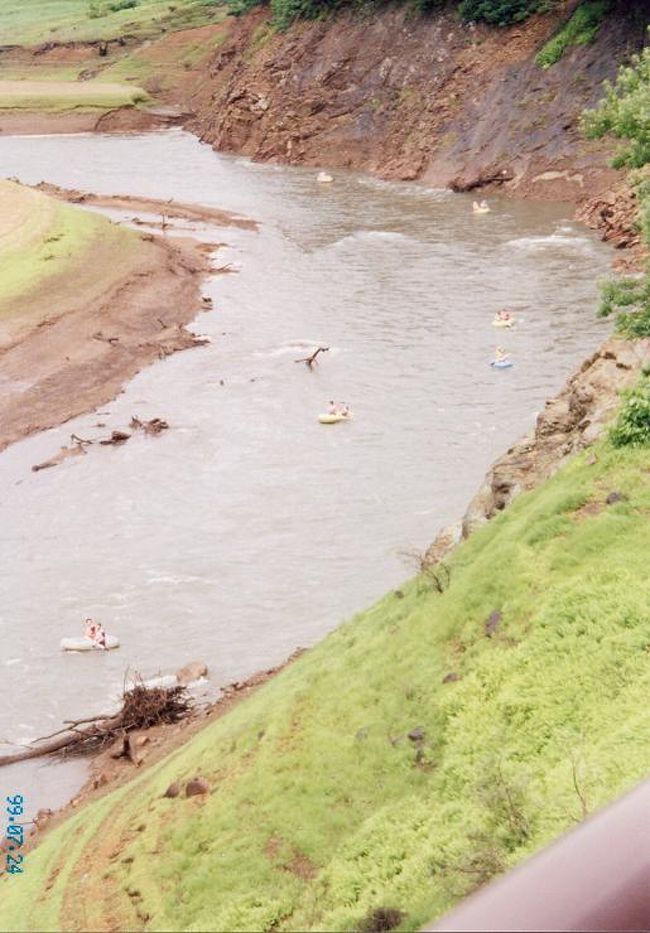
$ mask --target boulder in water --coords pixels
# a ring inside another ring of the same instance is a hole
[[[176,672],[176,678],[179,684],[183,686],[207,676],[208,672],[207,665],[203,662],[190,662]]]

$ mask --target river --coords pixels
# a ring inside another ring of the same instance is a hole
[[[607,270],[612,254],[571,218],[569,206],[494,200],[492,214],[474,217],[468,197],[338,172],[332,185],[317,185],[314,171],[257,164],[216,154],[182,131],[146,135],[0,138],[0,174],[93,191],[170,198],[229,209],[260,221],[260,231],[222,230],[218,262],[232,262],[238,274],[215,276],[204,286],[216,309],[198,317],[195,329],[214,338],[210,346],[176,355],[141,372],[98,420],[122,428],[133,415],[167,418],[172,428],[159,438],[135,437],[121,448],[92,448],[88,455],[34,475],[30,466],[52,455],[71,434],[99,436],[97,413],[13,445],[0,456],[2,685],[0,689],[1,739],[22,743],[54,729],[65,719],[103,710],[119,692],[127,667],[148,677],[198,658],[208,662],[213,688],[279,662],[297,646],[309,646],[412,572],[400,552],[427,546],[441,527],[460,516],[491,461],[532,425],[539,409],[608,332],[594,314],[598,277]],[[83,764],[30,764],[4,769],[3,788],[27,795],[33,807],[59,805],[83,777]],[[78,633],[87,614],[99,619],[123,640],[120,651],[82,655],[60,653],[60,638]],[[322,427],[315,418],[331,397],[349,402],[356,416],[350,424]],[[506,335],[489,324],[500,307],[514,308],[521,323]],[[506,344],[516,364],[505,372],[488,365],[498,341]],[[321,343],[331,348],[313,372],[293,361]]]

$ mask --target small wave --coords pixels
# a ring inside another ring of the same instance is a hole
[[[324,247],[326,249],[335,249],[352,244],[357,245],[366,242],[405,243],[417,243],[418,241],[407,235],[395,231],[383,230],[372,231],[364,230],[360,230],[345,236]]]
[[[153,585],[170,583],[175,585],[185,583],[202,583],[206,582],[202,577],[193,575],[165,575],[152,576],[147,582],[148,586]]]
[[[517,238],[506,242],[505,247],[533,251],[549,248],[556,249],[558,248],[585,251],[591,251],[592,245],[588,239],[578,236],[559,235],[557,232],[546,236],[533,236]]]
[[[5,663],[6,666],[11,666],[20,662],[22,658],[14,658],[7,660]]]
[[[386,191],[409,198],[422,198],[439,201],[448,200],[456,196],[450,189],[428,187],[424,185],[410,182],[401,182],[389,181],[371,177],[362,177],[357,179],[358,184],[362,186],[380,191]]]

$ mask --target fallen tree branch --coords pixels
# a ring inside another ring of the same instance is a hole
[[[184,686],[178,685],[170,688],[148,687],[139,679],[132,688],[123,692],[122,708],[117,714],[109,714],[68,722],[65,729],[39,740],[24,750],[0,757],[0,767],[26,760],[61,752],[83,754],[91,752],[125,736],[132,731],[149,728],[160,723],[174,723],[186,716],[192,710],[192,701]],[[87,728],[78,728],[85,724]]]
[[[309,368],[313,368],[316,361],[317,356],[321,353],[328,352],[330,348],[328,347],[319,346],[309,357],[296,360],[293,362],[300,363],[305,363]]]

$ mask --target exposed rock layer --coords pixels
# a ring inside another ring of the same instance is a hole
[[[270,30],[267,11],[257,11],[223,28],[229,32],[212,61],[207,82],[192,102],[198,114],[189,127],[218,149],[245,153],[255,159],[362,169],[391,179],[419,179],[431,185],[467,190],[486,185],[536,198],[577,200],[606,189],[617,175],[609,168],[607,147],[583,141],[578,128],[580,113],[600,98],[602,80],[614,77],[618,62],[644,42],[644,20],[610,17],[593,45],[570,48],[559,63],[544,72],[535,63],[535,54],[576,4],[565,2],[554,16],[537,17],[518,27],[499,29],[463,25],[450,13],[423,18],[400,6],[367,13],[342,14],[333,21],[302,23],[279,35]]]

